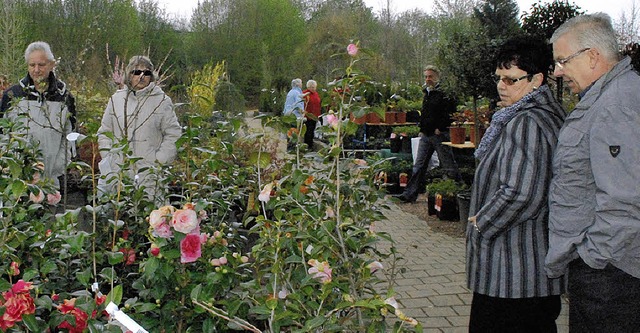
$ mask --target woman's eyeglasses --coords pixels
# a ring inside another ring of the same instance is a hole
[[[135,76],[141,75],[141,74],[145,76],[150,76],[150,78],[153,74],[154,73],[150,70],[134,70],[130,72],[133,75],[137,75]]]
[[[527,78],[529,81],[533,76],[532,74],[528,74],[518,78],[501,77],[497,75],[493,75],[493,80],[497,85],[501,80],[505,85],[509,86],[513,85],[517,82],[521,80]]]

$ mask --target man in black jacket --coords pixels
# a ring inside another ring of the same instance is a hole
[[[451,114],[456,111],[456,101],[448,96],[439,89],[440,72],[435,66],[427,66],[425,69],[425,83],[424,96],[421,115],[420,124],[421,131],[420,136],[420,142],[416,160],[413,167],[413,173],[403,193],[396,197],[405,202],[414,202],[417,198],[421,188],[425,187],[425,173],[428,168],[428,164],[434,152],[437,152],[441,166],[448,176],[457,180],[461,178],[456,164],[451,147],[440,144],[445,141],[450,141],[449,130],[448,128],[451,124]]]

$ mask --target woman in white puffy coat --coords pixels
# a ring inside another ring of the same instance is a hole
[[[100,164],[100,172],[102,176],[99,182],[99,190],[102,194],[114,191],[118,181],[119,164],[123,163],[122,149],[118,143],[124,140],[129,143],[131,154],[130,158],[137,157],[142,158],[131,165],[131,169],[127,170],[130,177],[135,180],[137,186],[145,186],[145,191],[154,202],[165,202],[164,198],[155,196],[160,196],[163,192],[158,190],[157,179],[149,169],[155,166],[170,164],[176,157],[177,153],[176,142],[181,135],[181,128],[174,111],[172,101],[156,83],[156,75],[153,63],[145,56],[133,56],[125,70],[125,86],[112,95],[105,110],[98,133],[98,139],[102,160]]]

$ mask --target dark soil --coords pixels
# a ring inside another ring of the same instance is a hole
[[[458,221],[444,221],[439,219],[434,215],[428,216],[426,195],[422,194],[418,198],[416,202],[412,203],[404,203],[400,202],[396,203],[401,210],[416,216],[425,221],[432,230],[436,232],[443,233],[452,237],[461,238],[465,237],[465,231],[463,227],[463,224]]]

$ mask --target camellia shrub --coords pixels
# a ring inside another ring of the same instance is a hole
[[[394,250],[388,249],[389,235],[377,231],[374,224],[383,218],[384,198],[373,182],[377,164],[345,155],[341,141],[358,127],[350,121],[350,113],[366,113],[357,102],[359,87],[367,78],[354,68],[365,52],[353,43],[342,56],[349,64],[341,80],[335,82],[333,107],[327,114],[328,126],[323,130],[330,143],[318,152],[307,152],[300,139],[305,130],[304,124],[291,117],[259,116],[264,128],[258,132],[247,129],[233,112],[223,112],[212,125],[210,114],[197,109],[214,106],[215,92],[194,81],[203,102],[188,106],[183,115],[184,133],[178,143],[179,157],[174,165],[147,170],[157,176],[164,203],[149,199],[144,189],[125,171],[115,176],[118,185],[113,193],[99,195],[94,187],[87,205],[56,214],[55,201],[60,199],[52,184],[36,182],[39,167],[37,150],[19,137],[12,136],[11,125],[3,121],[0,186],[2,233],[0,272],[4,272],[0,284],[0,327],[3,331],[120,332],[124,331],[104,314],[105,305],[112,302],[149,332],[383,332],[422,331],[421,324],[403,314],[394,297],[393,284]],[[121,169],[127,170],[134,161],[126,139],[114,147],[124,156]],[[273,138],[289,133],[294,153],[279,151]],[[75,164],[93,184],[98,176],[89,164],[79,162]],[[221,75],[213,66],[193,77],[208,83],[216,81],[207,75]]]

